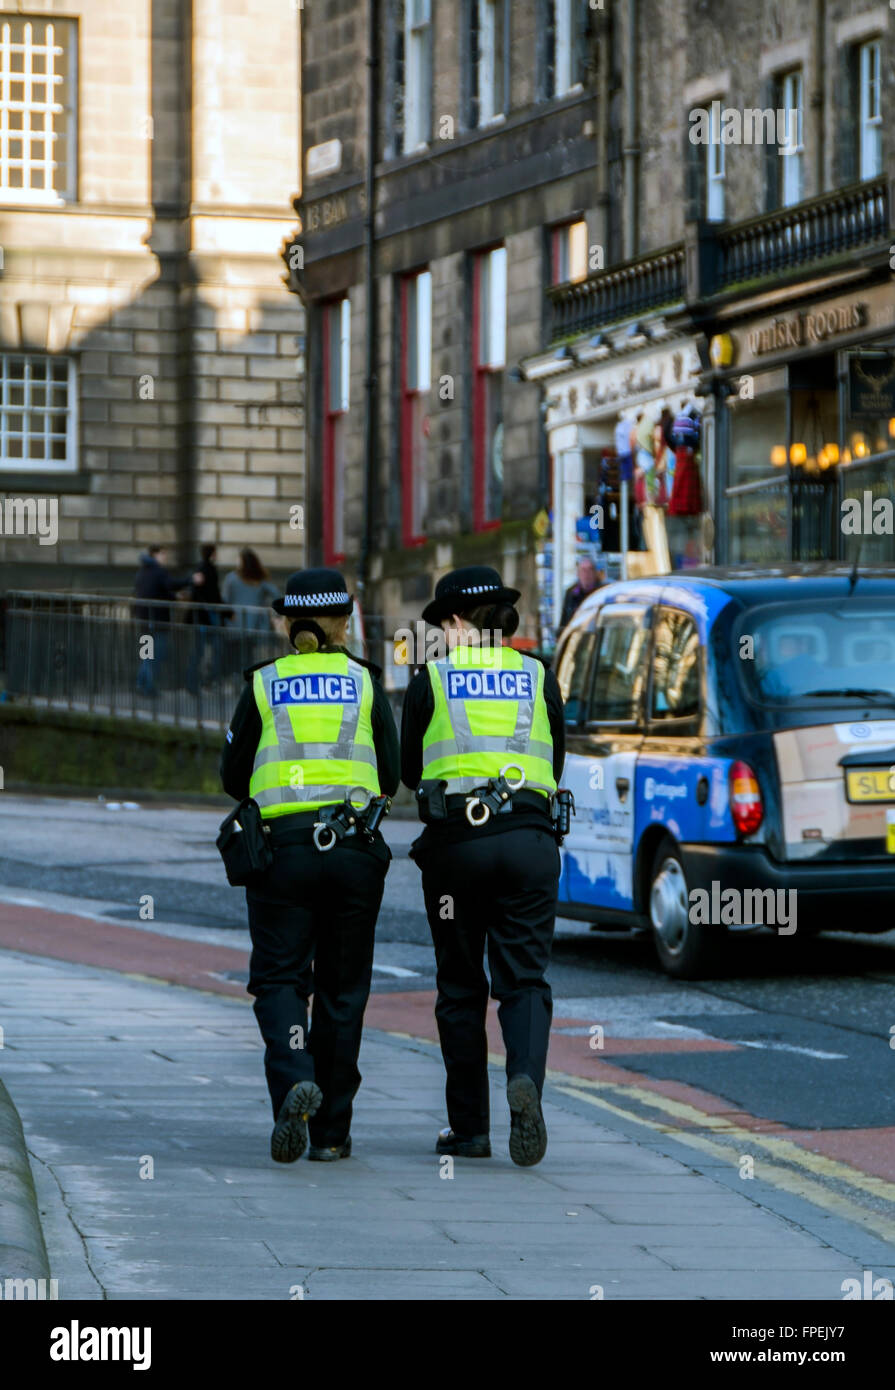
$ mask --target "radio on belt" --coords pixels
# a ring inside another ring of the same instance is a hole
[[[557,843],[561,844],[563,840],[570,830],[571,815],[575,814],[575,805],[573,793],[568,789],[560,788],[554,793],[553,804],[554,813],[553,820],[553,828]]]

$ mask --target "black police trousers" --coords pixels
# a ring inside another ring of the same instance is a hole
[[[274,860],[270,867],[246,892],[252,946],[248,992],[254,996],[254,1010],[265,1044],[265,1072],[275,1118],[293,1083],[313,1079],[322,1090],[323,1104],[309,1123],[310,1143],[317,1147],[341,1145],[349,1135],[353,1100],[362,1079],[357,1064],[361,1042],[364,1011],[370,991],[375,930],[390,854],[380,839],[377,852],[341,845],[320,853],[309,843],[284,842],[274,831]],[[313,992],[312,1022],[308,1029],[308,997]]]
[[[489,1095],[486,1024],[489,989],[483,963],[486,943],[491,982],[490,995],[498,1001],[498,1016],[505,1046],[507,1077],[523,1072],[533,1079],[540,1095],[544,1082],[552,1012],[551,988],[545,978],[554,932],[560,861],[556,840],[550,830],[524,827],[451,844],[429,846],[419,858],[427,913],[436,955],[437,1002],[435,1011],[446,1074],[446,1100],[450,1126],[461,1138],[489,1133]]]

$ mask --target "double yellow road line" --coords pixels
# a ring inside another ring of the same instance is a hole
[[[778,1188],[805,1199],[836,1216],[852,1222],[895,1246],[895,1183],[865,1174],[848,1164],[811,1152],[790,1140],[737,1125],[722,1116],[709,1114],[693,1106],[644,1087],[569,1077],[567,1073],[549,1071],[547,1080],[560,1092],[660,1134],[673,1136],[676,1141],[740,1168],[743,1157],[754,1158],[754,1176]],[[860,1200],[864,1193],[892,1207],[891,1216]],[[836,1190],[845,1186],[847,1193]]]

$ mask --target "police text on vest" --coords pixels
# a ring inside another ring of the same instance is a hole
[[[532,678],[530,673],[523,671],[495,670],[463,671],[453,670],[448,673],[448,695],[450,699],[502,699],[533,700]]]
[[[358,704],[357,683],[353,677],[332,675],[313,674],[309,675],[275,679],[271,686],[271,705],[317,703]]]

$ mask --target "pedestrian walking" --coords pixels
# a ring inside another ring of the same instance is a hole
[[[554,930],[560,859],[551,813],[564,758],[563,706],[555,675],[538,661],[501,643],[517,630],[519,592],[505,587],[494,568],[472,565],[442,577],[422,618],[443,630],[448,654],[427,663],[407,687],[402,722],[402,780],[415,791],[424,829],[410,853],[421,870],[427,914],[435,950],[437,986],[436,1018],[446,1071],[446,1096],[449,1126],[438,1135],[436,1152],[467,1157],[491,1156],[486,1021],[489,987],[482,960],[487,943],[491,995],[495,998],[506,1051],[507,1096],[511,1115],[510,1156],[520,1166],[539,1162],[547,1148],[541,1102],[552,1012],[551,989],[545,978]]]
[[[270,580],[269,572],[252,548],[246,547],[239,552],[239,562],[237,568],[226,575],[221,590],[222,602],[239,610],[229,620],[228,625],[239,629],[264,633],[271,625],[269,610],[278,592],[276,587]]]
[[[201,560],[192,576],[190,599],[193,606],[189,613],[195,628],[195,638],[186,677],[187,687],[192,694],[198,694],[201,683],[216,683],[223,673],[222,649],[223,603],[216,563],[216,547],[212,542],[201,546]],[[206,649],[210,651],[209,672],[204,671]]]
[[[269,865],[248,877],[246,896],[252,946],[248,989],[265,1046],[265,1070],[274,1118],[270,1150],[273,1160],[286,1163],[299,1159],[310,1140],[309,1158],[321,1162],[350,1156],[352,1103],[362,1078],[357,1066],[364,1012],[370,989],[375,926],[391,854],[377,826],[399,784],[400,760],[397,732],[378,668],[349,653],[345,645],[353,602],[341,573],[330,569],[309,569],[293,574],[272,609],[287,618],[293,652],[246,671],[247,683],[228,730],[221,765],[223,789],[239,802],[241,832],[231,837],[239,854],[249,833],[264,842]],[[308,1030],[308,998],[314,996],[312,1023]]]
[[[136,598],[145,602],[135,602],[133,612],[138,628],[138,638],[141,643],[146,636],[151,638],[151,655],[141,653],[136,680],[137,691],[153,699],[157,696],[160,677],[168,655],[169,632],[171,617],[169,602],[176,600],[178,595],[189,583],[188,578],[174,579],[168,571],[168,547],[153,542],[140,556],[140,565],[135,581],[134,593]]]

